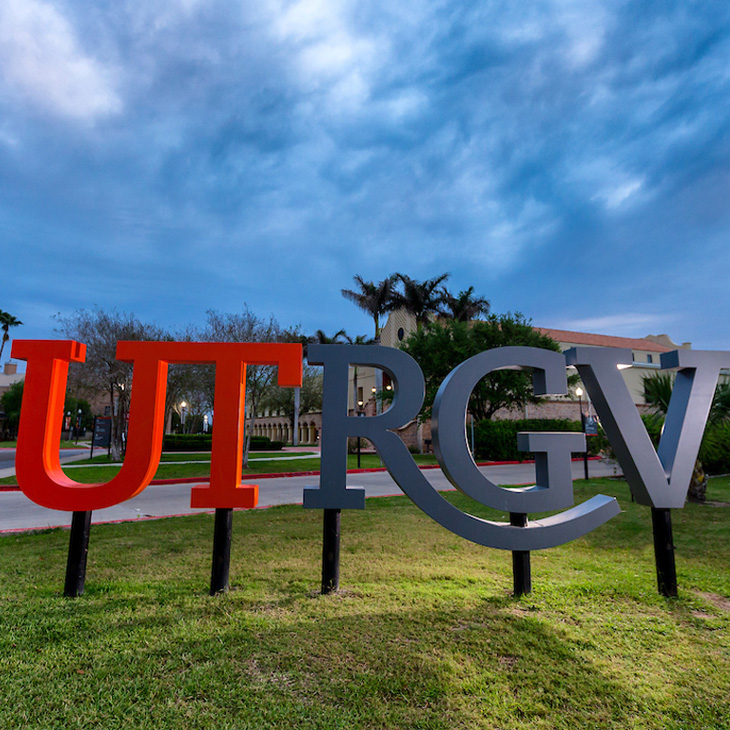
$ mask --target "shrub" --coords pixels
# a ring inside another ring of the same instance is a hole
[[[164,436],[163,445],[163,450],[168,451],[211,451],[212,447],[212,434],[169,434]],[[267,437],[263,436],[252,436],[250,442],[250,451],[270,451],[281,450],[285,444],[280,441],[273,441]]]
[[[706,472],[714,475],[730,473],[730,420],[708,425],[705,432],[699,454],[699,458]]]
[[[212,447],[212,434],[166,434],[163,440],[163,450],[168,451],[210,451]]]
[[[564,419],[522,419],[516,420],[481,421],[475,428],[475,449],[477,459],[499,461],[518,461],[530,459],[533,455],[528,452],[519,451],[517,447],[517,436],[518,432],[543,431],[564,431],[581,432],[581,422]],[[589,455],[595,455],[607,447],[607,441],[600,427],[598,436],[590,436],[586,438]]]
[[[284,447],[285,443],[281,441],[272,441],[269,437],[263,436],[252,436],[251,438],[249,447],[251,451],[273,451],[280,450]]]

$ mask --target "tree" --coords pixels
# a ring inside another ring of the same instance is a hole
[[[24,324],[15,317],[7,312],[0,310],[0,328],[3,332],[2,339],[0,343],[0,363],[2,360],[2,354],[5,344],[10,339],[9,328]]]
[[[444,301],[444,292],[439,287],[449,277],[448,273],[422,281],[415,280],[404,274],[399,273],[394,276],[402,286],[402,291],[395,291],[392,296],[391,303],[391,309],[403,308],[415,317],[418,330],[420,330],[424,324],[428,324],[432,315],[438,313]]]
[[[57,326],[56,331],[68,338],[84,343],[86,347],[86,361],[82,363],[72,363],[69,369],[69,389],[78,395],[93,396],[103,394],[107,395],[111,415],[111,455],[114,460],[121,459],[132,384],[132,365],[116,360],[116,343],[121,340],[166,340],[166,333],[156,325],[142,322],[132,314],[120,312],[114,309],[107,311],[96,308],[90,311],[81,309],[66,317],[56,315]]]
[[[268,409],[274,413],[281,413],[289,420],[293,433],[298,418],[307,413],[321,410],[322,406],[323,379],[321,369],[307,365],[303,365],[303,379],[299,399],[295,398],[297,389],[273,387],[264,397],[260,404],[260,409]]]
[[[291,333],[283,330],[273,316],[267,319],[256,316],[245,304],[240,314],[220,314],[210,309],[207,313],[207,324],[200,334],[203,340],[211,342],[265,342],[290,341]],[[251,434],[257,413],[260,409],[262,403],[269,395],[275,384],[276,369],[270,366],[246,365],[246,412],[243,466],[247,468]],[[214,403],[214,376],[212,371],[206,384],[210,408]],[[213,425],[215,429],[215,413]]]
[[[3,436],[4,441],[6,436],[10,440],[16,436],[19,423],[21,410],[24,382],[21,380],[10,385],[7,391],[0,396],[0,404],[7,420],[7,431]]]
[[[375,329],[374,337],[378,340],[381,330],[380,317],[393,309],[393,300],[395,280],[395,274],[377,283],[364,280],[360,275],[355,275],[354,279],[358,287],[357,291],[346,289],[341,290],[342,295],[354,303],[373,318]]]
[[[475,319],[480,315],[489,313],[490,303],[486,298],[473,296],[474,288],[475,287],[471,286],[467,289],[459,292],[457,296],[454,296],[446,289],[442,287],[443,305],[440,310],[440,314],[446,317],[462,322],[466,322]]]
[[[306,344],[342,344],[349,341],[349,338],[344,329],[339,330],[334,335],[328,336],[323,330],[318,329],[313,336],[309,337]]]
[[[558,344],[549,337],[535,330],[521,313],[499,315],[491,313],[486,320],[469,323],[450,320],[414,332],[402,345],[402,349],[416,360],[423,371],[426,383],[426,395],[422,417],[430,417],[434,398],[439,387],[451,370],[465,360],[483,351],[498,347],[520,345],[560,351]],[[501,409],[521,409],[527,404],[539,403],[541,399],[533,394],[532,379],[529,373],[516,370],[498,370],[482,378],[474,389],[470,398],[469,407],[476,421],[490,419]]]

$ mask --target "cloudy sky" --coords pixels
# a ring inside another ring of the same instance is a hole
[[[116,308],[171,328],[204,321],[205,311],[238,312],[244,303],[261,315],[273,314],[285,326],[369,334],[372,321],[339,295],[356,273],[376,281],[397,270],[419,279],[450,271],[453,291],[473,285],[498,311],[519,310],[541,326],[632,336],[664,332],[697,348],[730,349],[728,303],[730,260],[730,4],[725,0],[698,2],[486,1],[222,0],[4,0],[0,4],[0,306],[26,323],[12,332],[15,337],[54,337],[52,314],[93,307]]]

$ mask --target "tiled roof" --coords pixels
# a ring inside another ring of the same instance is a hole
[[[664,346],[643,338],[630,338],[569,331],[538,327],[533,328],[560,343],[575,345],[580,345],[622,348],[652,352],[668,352],[676,348]]]

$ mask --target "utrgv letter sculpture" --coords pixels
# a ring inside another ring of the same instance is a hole
[[[720,370],[730,367],[730,352],[678,351],[662,355],[662,368],[679,368],[658,453],[653,447],[618,368],[631,362],[631,351],[602,348],[575,348],[564,354],[530,347],[504,347],[480,353],[455,368],[440,386],[433,408],[434,453],[451,483],[477,502],[511,513],[510,524],[485,520],[458,510],[430,486],[395,431],[417,416],[424,398],[424,380],[418,364],[403,351],[374,346],[310,345],[308,362],[324,366],[321,473],[319,486],[304,490],[304,507],[324,510],[323,593],[337,587],[340,510],[365,508],[364,489],[346,485],[347,437],[365,437],[373,443],[393,478],[419,508],[449,530],[478,544],[518,552],[554,547],[585,534],[621,512],[615,499],[600,494],[573,508],[570,453],[585,450],[585,435],[573,433],[520,433],[519,449],[536,453],[536,486],[519,489],[502,489],[479,472],[467,447],[464,419],[470,394],[478,381],[493,370],[511,368],[532,371],[534,392],[539,395],[567,393],[566,364],[578,368],[637,501],[652,507],[659,590],[666,595],[677,595],[669,509],[683,506]],[[68,364],[84,361],[84,346],[72,341],[14,341],[13,356],[28,361],[16,460],[19,486],[35,503],[88,516],[90,511],[126,500],[142,491],[153,477],[161,454],[167,363],[212,363],[216,365],[215,419],[210,484],[192,488],[192,506],[217,508],[211,593],[227,588],[231,509],[256,506],[257,485],[240,485],[245,373],[246,364],[278,365],[279,385],[291,387],[302,383],[301,346],[293,344],[118,342],[118,358],[135,363],[127,454],[120,474],[107,484],[81,485],[67,478],[60,470],[58,447]],[[392,406],[379,416],[360,418],[347,415],[348,366],[369,365],[386,371],[396,385]],[[527,523],[527,512],[566,510],[551,517]]]

